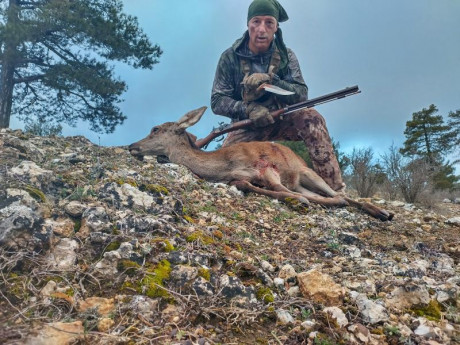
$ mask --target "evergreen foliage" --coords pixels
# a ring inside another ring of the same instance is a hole
[[[27,119],[24,129],[26,133],[29,133],[33,135],[42,136],[58,136],[62,135],[62,131],[63,127],[58,123],[54,123],[46,122],[45,120],[38,118],[37,120]]]
[[[312,169],[312,165],[310,157],[308,151],[304,142],[302,141],[279,141],[278,143],[288,147],[307,163],[307,165]]]
[[[431,104],[428,109],[424,108],[420,111],[412,114],[412,120],[406,122],[406,128],[404,132],[406,139],[404,146],[400,151],[404,156],[415,156],[415,155],[426,158],[430,164],[435,163],[437,155],[446,155],[452,148],[451,136],[449,134],[449,126],[445,125],[442,115],[435,115],[438,111],[435,105]]]
[[[126,118],[119,109],[120,97],[128,86],[114,74],[114,66],[108,62],[122,62],[137,68],[151,69],[157,62],[162,52],[159,46],[151,44],[148,38],[138,26],[137,18],[124,14],[121,0],[4,0],[0,6],[0,63],[1,67],[0,86],[0,128],[8,127],[12,112],[24,121],[33,117],[75,125],[79,119],[89,122],[91,129],[97,132],[111,133]]]
[[[452,141],[452,143],[457,159],[454,163],[456,163],[460,162],[460,109],[459,109],[454,112],[452,110],[448,115],[449,120],[448,121],[448,126],[450,130],[449,135]]]

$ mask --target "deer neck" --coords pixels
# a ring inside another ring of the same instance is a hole
[[[190,169],[193,173],[206,180],[224,182],[228,179],[226,177],[228,170],[228,162],[215,152],[206,152],[192,146],[189,138],[185,136],[175,145],[169,147],[168,156],[172,162],[184,165]]]

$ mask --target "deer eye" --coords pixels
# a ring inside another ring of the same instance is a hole
[[[159,127],[153,127],[151,131],[151,134],[155,133],[159,131]]]

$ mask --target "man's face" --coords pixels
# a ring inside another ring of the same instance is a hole
[[[249,48],[253,53],[258,54],[266,52],[269,48],[272,41],[277,30],[277,22],[275,18],[271,16],[255,16],[248,21],[249,41]]]

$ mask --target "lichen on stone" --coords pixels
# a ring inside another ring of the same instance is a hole
[[[263,286],[261,286],[257,288],[256,292],[256,296],[258,300],[262,301],[267,304],[270,303],[274,302],[274,296],[272,292],[269,287]]]

